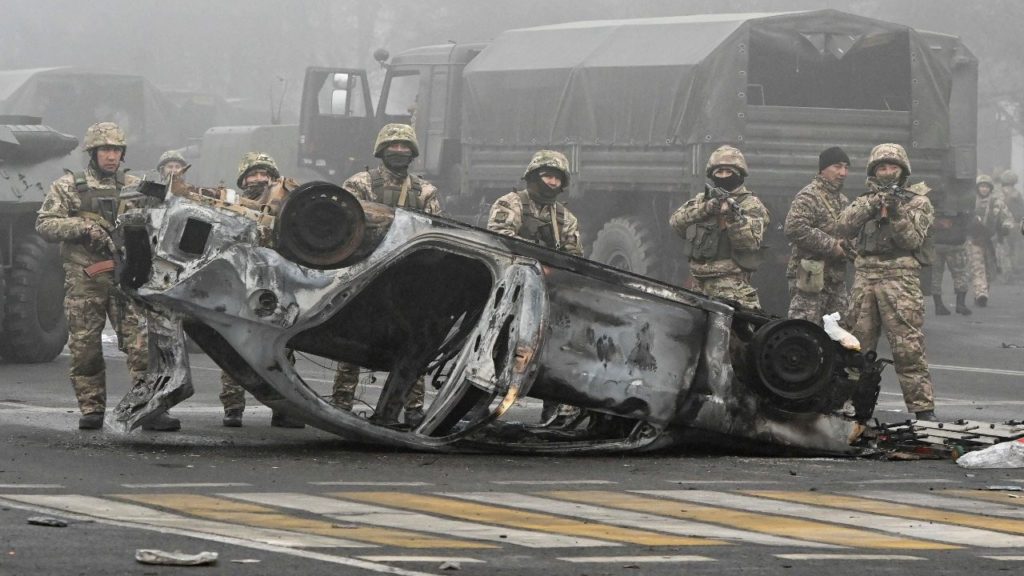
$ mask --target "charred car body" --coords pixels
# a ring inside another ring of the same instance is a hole
[[[785,452],[857,453],[855,442],[875,406],[883,360],[841,347],[812,323],[778,319],[600,264],[488,232],[450,219],[360,201],[332,183],[312,182],[292,192],[275,221],[258,211],[200,196],[181,185],[158,209],[136,210],[122,216],[123,261],[119,265],[121,286],[166,318],[180,321],[182,327],[225,371],[269,407],[281,407],[318,428],[358,441],[432,451],[596,452],[666,448],[677,445],[757,447]],[[115,416],[126,430],[163,411],[191,393],[187,359],[178,322],[158,323],[152,330],[148,389],[122,401]],[[388,374],[370,415],[336,409],[288,360],[288,349],[301,356],[348,362]],[[529,397],[579,406],[583,410],[574,423],[555,429],[524,424],[514,418],[520,400]],[[432,384],[424,421],[414,428],[398,423],[403,403],[417,377],[426,376]]]

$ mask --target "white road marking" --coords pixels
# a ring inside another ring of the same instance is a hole
[[[959,483],[959,481],[944,479],[912,478],[895,478],[893,479],[881,479],[859,480],[842,480],[836,481],[836,483],[859,484],[871,485],[876,484],[928,484],[951,483]]]
[[[442,493],[443,496],[508,507],[517,508],[595,521],[612,525],[638,528],[691,537],[720,539],[778,546],[796,546],[814,548],[842,548],[834,545],[764,534],[687,520],[571,502],[513,493],[485,492],[481,493]]]
[[[859,491],[855,493],[850,492],[846,495],[857,497],[889,501],[901,504],[956,511],[973,514],[1021,519],[1024,519],[1024,507],[982,500],[974,500],[966,499],[961,496],[956,497],[937,494],[912,493],[891,491]]]
[[[601,556],[579,557],[559,557],[558,560],[574,563],[672,563],[716,561],[712,558],[695,555],[676,555],[672,556]]]
[[[987,555],[981,557],[985,558],[1000,561],[1024,561],[1024,556],[997,556]]]
[[[118,521],[123,526],[143,527],[160,531],[164,529],[175,529],[185,531],[192,537],[207,538],[208,534],[244,540],[251,544],[265,544],[283,547],[358,548],[375,548],[379,546],[354,541],[317,535],[214,521],[174,514],[138,505],[82,495],[62,495],[56,496],[40,495],[3,494],[0,498],[38,506],[100,520]]]
[[[248,487],[253,486],[248,483],[234,482],[224,482],[220,483],[162,483],[142,484],[124,483],[120,487],[136,489],[153,489],[176,488],[211,488],[234,487]]]
[[[424,486],[429,486],[434,484],[427,482],[369,482],[347,481],[314,481],[307,484],[318,486],[372,486],[383,487]]]
[[[781,559],[796,560],[829,560],[827,561],[840,560],[875,561],[893,561],[924,560],[927,558],[907,555],[860,554],[776,554],[773,555]]]
[[[618,484],[614,481],[602,480],[505,480],[507,481],[492,480],[491,483],[501,485],[564,485],[568,484],[591,485],[597,485]]]
[[[929,363],[928,368],[931,370],[939,370],[977,373],[1014,376],[1019,377],[1024,376],[1024,371],[973,367],[935,364]]]
[[[0,484],[0,489],[60,489],[65,487],[59,484]]]
[[[1024,547],[1024,537],[950,524],[854,511],[729,493],[698,490],[643,490],[635,492],[657,497],[668,498],[711,506],[719,506],[749,511],[811,519],[819,521],[823,519],[830,523],[847,525],[904,535],[918,539],[985,548]]]
[[[534,548],[609,547],[620,545],[613,542],[506,527],[501,527],[461,520],[449,519],[432,515],[325,497],[292,493],[225,493],[220,496],[271,506],[290,508],[324,515],[340,522],[408,529],[466,539],[499,542]]]
[[[438,563],[447,562],[472,563],[486,563],[486,561],[474,558],[466,557],[425,556],[399,556],[395,555],[389,556],[384,555],[376,556],[367,556],[361,555],[357,557],[365,560],[377,562],[434,562]]]

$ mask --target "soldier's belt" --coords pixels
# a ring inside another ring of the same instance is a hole
[[[90,279],[100,274],[111,272],[114,270],[115,265],[113,260],[104,260],[93,264],[84,268],[85,273]]]

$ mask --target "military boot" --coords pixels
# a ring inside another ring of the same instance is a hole
[[[91,430],[102,429],[104,422],[104,412],[92,412],[94,413],[85,414],[80,417],[78,427],[83,430]]]
[[[242,419],[243,411],[239,409],[226,410],[222,422],[223,427],[242,427]]]
[[[976,306],[981,307],[986,307],[988,300],[988,296],[984,294],[976,296],[975,301]]]
[[[972,311],[966,306],[966,292],[957,292],[956,295],[956,304],[955,309],[956,313],[963,315],[971,315]]]
[[[142,430],[153,431],[175,431],[180,430],[181,426],[179,419],[171,417],[168,413],[162,413],[151,419],[142,425]]]
[[[947,315],[951,314],[950,310],[944,305],[941,294],[933,294],[933,298],[935,309],[935,313],[940,316]]]

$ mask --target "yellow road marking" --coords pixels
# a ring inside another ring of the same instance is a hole
[[[743,491],[749,495],[787,501],[893,516],[972,527],[986,530],[1020,534],[1024,534],[1024,521],[913,506],[896,503],[842,495],[807,492],[757,491]]]
[[[544,532],[588,537],[611,541],[653,546],[697,546],[722,545],[727,543],[717,540],[676,536],[591,522],[558,516],[421,494],[394,492],[343,492],[328,494],[334,497],[447,516],[488,524],[515,527]]]
[[[947,494],[966,497],[973,499],[991,501],[1009,505],[1024,506],[1024,492],[1014,491],[980,490],[947,490],[937,491],[938,494]]]
[[[458,540],[436,538],[415,532],[366,526],[339,526],[334,523],[284,514],[272,508],[238,501],[192,494],[121,494],[114,497],[173,510],[194,516],[239,524],[295,531],[304,533],[324,535],[353,540],[406,548],[501,548],[497,545]]]
[[[810,541],[853,547],[907,549],[951,549],[957,547],[944,544],[884,535],[873,532],[796,518],[700,505],[687,502],[664,500],[623,493],[603,491],[552,491],[545,494],[558,499],[597,505],[734,527],[756,532],[790,537]]]

